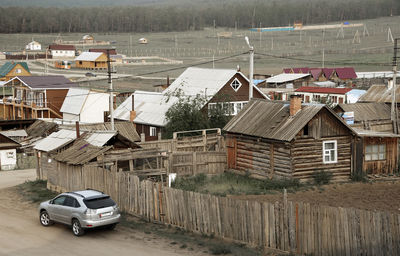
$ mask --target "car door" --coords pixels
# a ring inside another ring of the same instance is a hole
[[[71,224],[71,221],[73,213],[76,211],[77,207],[79,207],[79,204],[75,198],[68,196],[67,196],[63,204],[62,210],[60,213],[60,217],[62,222],[67,224]]]
[[[66,197],[65,195],[61,195],[52,200],[52,201],[48,208],[49,214],[51,219],[58,222],[62,222],[62,218],[61,216],[63,208],[64,200],[65,202]]]

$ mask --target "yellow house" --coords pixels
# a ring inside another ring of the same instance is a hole
[[[75,66],[76,68],[87,69],[107,69],[107,57],[105,53],[101,52],[84,52],[76,58],[75,59]]]
[[[7,81],[17,76],[31,76],[31,75],[30,71],[26,62],[7,62],[2,66],[0,68],[0,81]]]

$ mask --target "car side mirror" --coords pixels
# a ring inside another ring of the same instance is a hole
[[[53,204],[54,203],[52,199],[51,201],[50,199],[49,204]]]

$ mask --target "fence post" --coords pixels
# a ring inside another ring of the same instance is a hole
[[[192,175],[196,175],[197,173],[197,155],[196,153],[198,152],[193,152],[192,155]]]

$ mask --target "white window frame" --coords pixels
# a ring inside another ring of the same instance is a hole
[[[331,140],[327,141],[323,141],[323,149],[322,153],[323,163],[326,164],[337,163],[338,156],[337,147],[337,140]],[[328,143],[334,143],[334,149],[326,149],[326,144],[330,144]],[[334,151],[334,160],[331,159],[331,152]],[[328,156],[329,158],[329,160],[326,160],[325,157]]]
[[[157,128],[155,127],[150,126],[150,131],[149,136],[157,136]]]
[[[22,69],[18,68],[15,70],[15,73],[19,74],[22,73]]]
[[[240,110],[244,108],[244,106],[249,102],[247,101],[238,101],[234,102],[225,102],[209,103],[208,106],[208,113],[210,117],[211,110],[217,108],[217,105],[220,105],[221,108],[225,110],[226,110],[225,115],[229,116],[233,116],[237,115],[240,111]]]
[[[236,77],[231,83],[230,85],[232,89],[236,92],[237,92],[242,85],[242,84]],[[235,89],[236,88],[232,85],[236,82],[238,83],[238,87]]]

